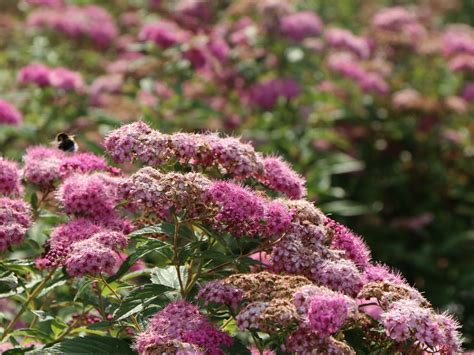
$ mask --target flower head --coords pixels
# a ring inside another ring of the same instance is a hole
[[[355,303],[345,296],[336,294],[334,295],[316,295],[311,300],[308,315],[308,320],[310,325],[317,333],[317,334],[323,338],[328,336],[336,332],[343,326],[354,311]]]
[[[27,181],[38,185],[44,188],[51,188],[55,182],[60,178],[60,165],[62,160],[66,154],[62,151],[57,149],[42,147],[44,146],[36,146],[27,149],[25,156],[23,157],[24,165],[24,169],[23,173],[24,177]]]
[[[32,217],[32,213],[30,208],[23,200],[6,198],[7,197],[0,197],[0,251],[3,251],[13,245],[18,244],[22,241],[31,223]]]
[[[21,181],[20,183],[21,174],[16,163],[6,159],[0,156],[0,195],[18,195],[22,190]]]
[[[263,175],[258,178],[264,184],[279,192],[286,194],[289,198],[296,199],[302,198],[306,193],[305,180],[298,174],[282,159],[278,157],[266,157],[263,161],[264,171]]]
[[[4,124],[17,126],[21,124],[23,120],[22,114],[11,104],[9,102],[2,100],[0,100],[0,125]]]
[[[315,13],[308,11],[303,11],[283,16],[280,21],[280,32],[285,36],[295,41],[300,41],[308,37],[318,36],[322,31],[323,24],[321,20]]]

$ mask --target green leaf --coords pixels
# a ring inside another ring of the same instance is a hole
[[[247,346],[244,345],[242,341],[238,338],[234,336],[232,346],[228,347],[223,347],[223,351],[224,350],[226,354],[235,354],[244,355],[251,354]]]
[[[129,295],[124,298],[121,304],[118,309],[114,313],[114,317],[115,321],[119,321],[128,317],[132,315],[140,312],[164,293],[173,289],[164,285],[149,284],[147,285],[138,287],[132,291]]]
[[[172,255],[172,250],[170,245],[160,240],[156,239],[150,239],[143,243],[136,249],[134,253],[130,254],[126,260],[122,264],[117,272],[106,280],[110,283],[118,279],[126,273],[135,263],[139,259],[153,252],[160,254],[164,258],[171,259]]]
[[[114,337],[93,335],[87,335],[87,336],[70,339],[65,340],[45,350],[49,353],[74,354],[135,354],[131,349],[129,344],[123,340]]]
[[[38,198],[36,193],[34,192],[31,194],[30,203],[32,207],[32,209],[36,211],[38,208]]]
[[[152,283],[166,286],[176,290],[179,290],[180,287],[176,268],[173,266],[169,266],[165,268],[155,268],[151,271],[150,278]],[[183,266],[179,267],[181,277],[183,284],[186,284],[188,274],[187,269]]]
[[[17,289],[18,285],[18,278],[12,273],[5,272],[0,275],[0,298],[8,297],[16,293],[15,290]]]
[[[174,231],[174,225],[164,222],[159,224],[151,226],[148,226],[141,229],[133,232],[129,234],[129,237],[132,238],[140,237],[145,235],[154,234],[161,234],[172,235]]]

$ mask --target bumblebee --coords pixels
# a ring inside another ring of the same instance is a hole
[[[78,150],[78,146],[75,140],[75,136],[73,135],[69,135],[63,132],[57,134],[54,143],[57,147],[59,149],[66,152],[75,152]]]

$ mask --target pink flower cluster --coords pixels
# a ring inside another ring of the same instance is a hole
[[[346,227],[329,218],[327,218],[325,225],[331,235],[331,248],[344,251],[344,256],[356,264],[360,269],[364,270],[369,265],[370,259],[370,250],[362,239],[353,233]]]
[[[190,34],[186,31],[180,28],[176,23],[166,20],[160,20],[157,22],[144,25],[139,34],[138,39],[144,41],[149,41],[153,42],[158,46],[163,48],[167,48],[177,44],[181,44],[186,42],[190,38]]]
[[[257,106],[258,106],[265,110],[271,110],[281,97],[289,101],[298,97],[301,91],[300,87],[296,81],[292,79],[281,78],[279,79],[271,79],[260,82],[252,86],[246,94],[249,98],[250,102]]]
[[[48,86],[66,91],[82,92],[84,90],[85,86],[82,76],[79,72],[73,71],[63,67],[51,68],[39,63],[33,63],[35,64],[30,64],[20,69],[17,76],[17,82],[21,84],[33,84],[43,88]]]
[[[375,93],[379,95],[385,95],[388,93],[389,89],[388,85],[379,73],[367,71],[356,58],[347,53],[336,53],[328,56],[327,63],[329,69],[355,81],[360,88],[365,92],[371,93]]]
[[[425,34],[426,30],[419,22],[416,13],[400,6],[396,6],[389,8],[385,8],[376,13],[372,19],[372,26],[377,30],[385,31],[402,36],[409,40],[413,44]]]
[[[26,181],[40,186],[45,189],[52,189],[54,182],[58,180],[60,176],[60,167],[62,159],[67,155],[64,152],[58,149],[48,148],[41,146],[35,146],[27,149],[26,153],[23,157],[24,165],[23,175]]]
[[[18,244],[22,241],[32,221],[32,213],[30,207],[22,200],[16,199],[12,199],[5,197],[0,197],[0,251],[4,251],[13,245]]]
[[[2,100],[0,100],[0,125],[12,125],[17,126],[21,124],[23,120],[22,114],[11,104],[9,102]]]
[[[303,198],[306,193],[305,183],[306,183],[305,179],[295,172],[285,161],[278,157],[267,157],[263,159],[264,173],[257,178],[265,185],[275,190],[283,193],[290,198],[297,199]]]
[[[213,134],[181,134],[167,135],[151,129],[143,122],[137,122],[122,127],[110,133],[106,139],[104,144],[107,150],[118,163],[137,159],[149,165],[159,165],[171,162],[173,158],[177,158],[180,162],[207,167],[215,166],[224,172],[238,178],[244,178],[255,175],[263,168],[252,146],[232,137],[221,138]]]
[[[36,260],[36,264],[38,268],[46,268],[65,265],[68,272],[71,276],[82,276],[86,274],[96,275],[104,272],[110,274],[116,271],[122,261],[120,257],[119,250],[123,249],[127,244],[127,239],[124,233],[128,233],[130,230],[125,220],[117,219],[115,226],[108,225],[107,220],[104,221],[79,218],[58,226],[53,231],[46,247],[44,255]]]
[[[388,336],[398,342],[403,342],[413,338],[420,343],[423,349],[430,352],[439,352],[453,354],[458,352],[461,347],[458,330],[459,326],[451,317],[441,314],[435,314],[431,309],[423,307],[417,302],[413,300],[402,299],[391,304],[388,310],[381,315],[383,325]]]
[[[120,178],[116,178],[102,173],[95,173],[90,175],[86,174],[75,174],[68,177],[63,181],[56,192],[56,197],[59,203],[68,214],[73,214],[77,216],[93,217],[98,216],[111,215],[116,205],[119,201],[117,190],[120,182]]]
[[[26,153],[23,158],[24,163],[23,176],[28,182],[38,185],[44,189],[52,189],[56,182],[75,174],[83,174],[97,172],[106,172],[115,175],[119,173],[118,169],[108,166],[104,158],[98,156],[91,153],[79,153],[69,154],[55,148],[50,148],[42,146],[35,146],[27,149]]]
[[[280,20],[279,29],[282,34],[287,37],[295,41],[301,41],[307,37],[311,37],[318,36],[322,31],[323,25],[321,20],[315,13],[308,11],[304,11],[302,12],[298,12],[283,16]]]
[[[231,337],[213,327],[200,312],[198,308],[191,304],[184,301],[177,301],[167,305],[166,307],[154,315],[151,319],[147,330],[139,334],[136,341],[136,348],[140,354],[150,354],[152,349],[157,353],[168,353],[165,349],[168,349],[169,353],[174,353],[178,349],[186,348],[185,344],[189,344],[195,347],[198,353],[203,353],[216,355],[223,354],[222,346],[231,346],[233,342]]]
[[[186,218],[195,218],[207,211],[207,189],[211,183],[205,176],[195,173],[180,174],[175,172],[164,174],[150,167],[146,167],[141,169],[122,183],[119,189],[121,197],[132,205],[138,206],[143,210],[149,211],[155,214],[161,219],[170,220],[170,210],[173,209],[176,214],[182,214],[186,213]]]
[[[308,315],[308,320],[310,325],[318,334],[322,338],[326,337],[338,331],[346,322],[353,311],[351,308],[354,308],[354,302],[348,298],[342,295],[320,295],[312,297]]]
[[[205,305],[212,303],[220,304],[224,304],[234,309],[238,307],[243,295],[243,291],[234,286],[230,285],[225,285],[219,280],[215,280],[206,283],[205,285],[201,287],[198,294],[198,298],[204,301]]]
[[[117,37],[118,31],[112,17],[104,8],[93,5],[85,6],[70,6],[50,8],[48,9],[41,8],[34,11],[30,14],[27,20],[27,25],[33,27],[50,29],[64,34],[73,39],[78,39],[82,37],[88,38],[95,44],[102,47],[110,45],[113,40]]]
[[[246,235],[251,236],[260,235],[266,237],[276,237],[284,232],[289,228],[292,218],[291,212],[283,205],[277,201],[269,202],[249,189],[229,182],[215,182],[210,187],[208,191],[212,202],[217,206],[217,212],[213,218],[213,223],[217,229],[223,230],[227,231],[236,236]]]
[[[0,156],[0,195],[18,195],[23,189],[21,185],[21,173],[16,163],[6,159]]]
[[[326,41],[330,47],[335,49],[348,51],[356,55],[360,58],[364,59],[370,57],[370,48],[368,42],[366,38],[360,37],[355,35],[351,32],[345,29],[339,28],[332,28],[325,31],[324,36]]]

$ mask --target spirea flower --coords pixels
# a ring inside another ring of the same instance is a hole
[[[65,262],[67,272],[72,276],[82,276],[87,274],[96,275],[103,273],[112,274],[119,264],[120,260],[117,253],[111,249],[103,245],[92,238],[77,242],[73,244]]]
[[[362,288],[362,276],[354,263],[348,260],[342,259],[335,260],[325,259],[317,263],[311,267],[311,278],[318,283],[336,291],[349,295],[355,296]]]
[[[308,316],[308,320],[310,325],[317,333],[320,337],[324,338],[338,331],[346,322],[354,311],[355,303],[345,296],[341,295],[316,295],[311,300]]]
[[[275,190],[286,194],[289,198],[296,199],[302,198],[306,193],[305,180],[298,174],[282,159],[278,157],[266,157],[263,161],[264,171],[263,175],[258,178],[264,184]]]
[[[308,324],[303,324],[287,337],[284,350],[298,354],[310,354],[315,352],[322,354],[355,354],[351,347],[342,341],[338,341],[331,337],[320,339]]]
[[[306,224],[309,223],[315,225],[322,225],[327,218],[313,203],[303,199],[297,200],[290,200],[282,199],[278,201],[280,201],[287,206],[289,210],[293,211],[293,215],[294,219],[300,223]]]
[[[18,195],[22,190],[21,182],[20,180],[21,174],[16,163],[7,159],[0,157],[0,195]]]
[[[66,91],[74,91],[79,92],[83,90],[85,86],[82,76],[79,72],[73,71],[63,67],[58,67],[50,70],[49,75],[49,83],[52,87]]]
[[[413,23],[417,21],[415,13],[404,8],[399,6],[394,7],[385,8],[376,13],[373,18],[372,23],[375,27],[383,29],[398,29],[404,25],[408,25]]]
[[[88,218],[78,218],[59,225],[54,228],[49,238],[44,246],[45,250],[44,254],[35,261],[38,268],[47,268],[63,264],[71,249],[71,245],[77,242],[89,239],[92,239],[103,245],[116,251],[126,246],[127,242],[126,235],[132,230],[129,222],[112,214],[109,216],[96,216],[92,219]]]
[[[199,311],[197,307],[185,301],[177,301],[169,304],[151,318],[148,329],[138,335],[136,342],[137,351],[141,354],[148,354],[147,349],[159,345],[169,344],[173,342],[184,343],[195,345],[204,353],[214,354],[219,355],[224,353],[221,347],[232,345],[232,338],[213,327]]]
[[[137,122],[120,128],[110,133],[105,141],[105,147],[117,163],[137,159],[146,164],[157,166],[168,163],[174,158],[185,164],[200,165],[205,167],[214,166],[220,169],[224,173],[237,178],[244,178],[257,175],[263,167],[253,147],[240,141],[239,139],[231,137],[221,138],[214,134],[190,134],[180,133],[168,135],[152,130],[144,122]]]
[[[365,267],[363,277],[364,284],[371,282],[378,281],[386,281],[397,284],[407,284],[406,280],[400,274],[393,271],[387,266],[382,264],[370,264]]]
[[[382,322],[388,336],[393,339],[399,342],[405,341],[413,337],[422,344],[426,345],[433,351],[440,351],[441,349],[451,354],[460,352],[460,345],[459,335],[457,331],[459,327],[452,319],[444,315],[437,315],[427,308],[421,307],[416,301],[410,300],[400,300],[391,305],[390,309],[386,312],[382,314]]]
[[[96,216],[107,215],[112,212],[118,201],[117,190],[120,179],[109,176],[102,173],[95,173],[90,175],[84,174],[76,174],[69,177],[64,180],[59,187],[56,193],[56,197],[62,207],[65,209],[66,213],[92,217]]]
[[[265,203],[264,215],[263,220],[263,224],[260,229],[263,236],[270,237],[278,237],[284,233],[289,231],[292,220],[292,214],[286,206],[279,201],[274,201]]]
[[[449,57],[454,55],[463,54],[469,54],[474,55],[474,36],[472,32],[471,28],[462,27],[460,28],[450,28],[443,34],[442,39],[442,51],[445,56]]]
[[[323,24],[320,18],[314,13],[310,11],[303,11],[283,16],[280,20],[279,28],[281,33],[285,36],[295,41],[300,41],[308,37],[318,36],[322,31]]]
[[[23,240],[25,234],[31,223],[32,213],[30,208],[23,200],[6,198],[7,197],[0,197],[0,251],[4,251],[13,245],[18,244]]]
[[[12,125],[17,126],[21,124],[23,120],[22,114],[11,104],[9,102],[2,100],[0,100],[0,125],[4,124],[7,125]]]
[[[269,110],[273,108],[279,99],[283,98],[290,101],[300,95],[301,90],[299,85],[294,79],[281,78],[279,79],[271,79],[260,82],[252,86],[247,94],[251,103],[265,110]]]
[[[37,28],[46,28],[60,32],[73,39],[78,39],[82,37],[88,38],[96,45],[102,47],[108,46],[118,34],[114,21],[110,14],[104,8],[94,5],[89,5],[85,6],[70,6],[47,9],[40,9],[33,11],[28,17],[26,25]]]
[[[344,252],[344,256],[355,263],[362,271],[369,265],[370,257],[370,250],[362,239],[362,238],[354,234],[346,227],[329,218],[326,220],[325,227],[328,229],[331,236],[331,248],[345,251]]]
[[[355,54],[361,58],[365,58],[369,57],[370,53],[370,48],[368,42],[365,38],[359,37],[355,35],[349,31],[345,29],[339,28],[333,28],[328,30],[324,32],[325,39],[330,47],[337,49],[347,50]]]
[[[102,171],[107,172],[116,173],[120,170],[109,166],[104,158],[88,152],[78,153],[71,155],[65,156],[61,161],[59,168],[61,179],[71,175],[75,173],[79,173],[83,174],[98,171]]]
[[[173,209],[177,214],[185,212],[188,218],[198,216],[204,213],[207,209],[206,205],[208,200],[207,195],[207,189],[211,182],[203,175],[196,173],[188,173],[184,174],[172,172],[164,174],[150,167],[146,167],[141,169],[121,184],[120,189],[121,196],[132,204],[144,210],[152,211],[159,217],[166,220],[170,218],[170,210]]]
[[[33,63],[26,66],[20,69],[17,76],[17,82],[21,84],[34,84],[40,87],[50,86],[49,73],[50,75],[50,68],[42,64],[37,63]]]
[[[158,46],[163,48],[167,48],[177,44],[180,44],[186,42],[190,36],[188,32],[180,28],[176,23],[166,20],[160,20],[157,22],[144,25],[139,34],[138,39],[144,41],[149,41],[153,42]]]
[[[136,157],[144,148],[142,140],[153,131],[146,123],[139,121],[128,125],[125,125],[115,130],[108,134],[104,141],[104,145],[106,149],[115,161],[119,163],[123,163],[127,161],[130,161]]]
[[[207,283],[201,287],[198,294],[198,298],[204,301],[206,305],[210,303],[224,304],[229,306],[235,309],[238,305],[241,300],[243,295],[243,291],[231,285],[226,285],[220,280],[214,280]]]
[[[55,181],[57,181],[60,177],[60,167],[62,159],[67,155],[64,152],[58,149],[48,148],[41,146],[33,146],[35,147],[28,148],[24,157],[23,156],[24,166],[23,174],[26,180],[31,183],[36,184],[43,188],[48,189],[52,187]]]
[[[253,236],[257,235],[260,229],[261,223],[264,219],[265,205],[265,201],[259,196],[249,189],[229,182],[218,181],[212,184],[209,189],[209,193],[211,200],[217,207],[217,213],[214,217],[214,223],[216,227],[221,230],[225,230],[236,236],[240,236],[244,235]]]

